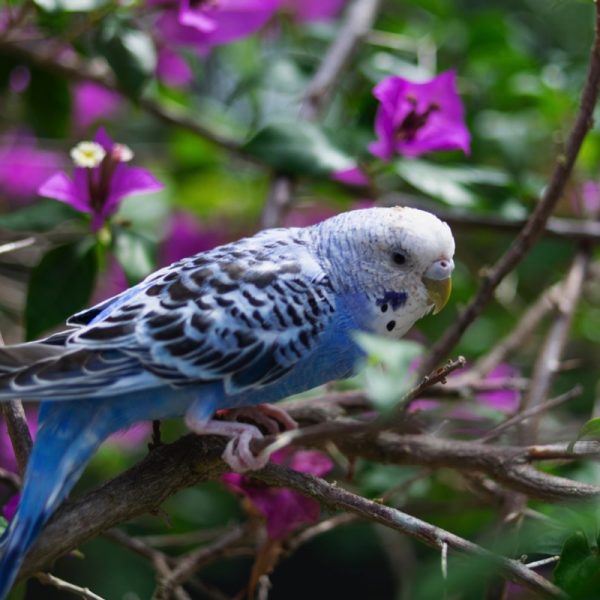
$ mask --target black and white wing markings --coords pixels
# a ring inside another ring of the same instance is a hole
[[[282,235],[272,231],[182,261],[173,268],[165,270],[140,292],[101,321],[75,331],[68,343],[88,348],[116,348],[140,361],[146,370],[174,385],[182,385],[223,379],[229,394],[267,385],[282,377],[315,348],[319,337],[333,318],[335,303],[333,289],[328,278],[301,239]]]

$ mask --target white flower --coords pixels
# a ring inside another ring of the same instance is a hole
[[[127,162],[131,161],[134,156],[134,154],[130,147],[126,145],[118,143],[114,145],[111,151],[111,154],[114,159],[121,162]]]
[[[96,142],[88,141],[83,141],[70,150],[70,155],[76,166],[88,168],[93,168],[99,165],[105,157],[106,152],[102,146]]]

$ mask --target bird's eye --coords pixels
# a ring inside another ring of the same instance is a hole
[[[404,265],[406,261],[406,258],[404,254],[400,252],[394,252],[392,255],[392,259],[395,264],[398,265]]]

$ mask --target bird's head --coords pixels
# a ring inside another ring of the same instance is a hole
[[[420,318],[430,311],[439,312],[447,302],[450,295],[455,243],[449,226],[430,213],[412,208],[394,207],[358,210],[345,213],[323,222],[319,227],[319,252],[331,265],[331,275],[334,286],[349,297],[356,295],[356,307],[365,313],[355,316],[362,327],[389,337],[400,337]],[[366,311],[360,297],[367,299]]]

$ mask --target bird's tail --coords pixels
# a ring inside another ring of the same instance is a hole
[[[98,446],[115,429],[119,428],[106,412],[107,407],[97,400],[77,402],[76,411],[70,402],[58,403],[43,403],[40,415],[40,426],[29,461],[17,513],[0,540],[0,598],[4,598],[14,582],[26,553],[35,541],[45,523],[70,491]]]

